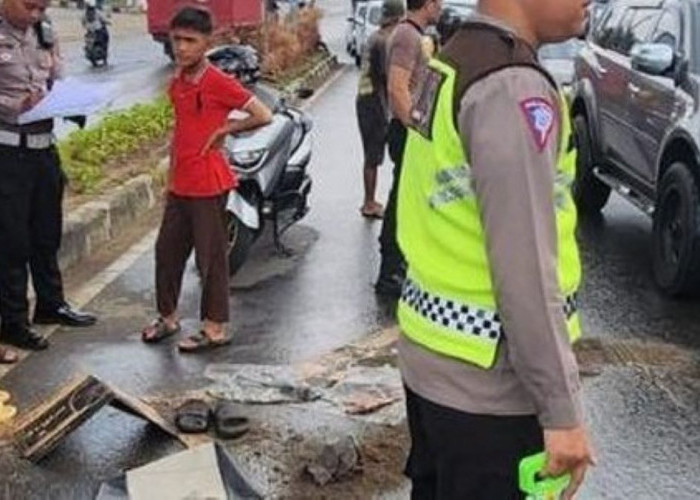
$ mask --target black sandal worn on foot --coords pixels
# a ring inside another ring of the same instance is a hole
[[[178,345],[179,350],[184,353],[197,353],[209,351],[221,347],[229,345],[233,339],[230,335],[226,335],[220,339],[213,339],[206,335],[203,330],[198,333],[198,334],[187,337],[186,341],[188,341],[192,344],[184,347],[182,343]]]
[[[204,433],[209,429],[211,411],[208,405],[203,400],[193,400],[187,401],[176,410],[175,423],[178,429],[184,433]]]
[[[181,328],[179,322],[175,329],[170,329],[162,318],[159,318],[154,321],[148,326],[142,330],[142,341],[145,343],[150,343],[152,344],[160,342],[180,332]]]

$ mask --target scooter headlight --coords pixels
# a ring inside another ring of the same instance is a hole
[[[255,167],[260,163],[261,163],[267,152],[267,149],[257,149],[253,150],[232,151],[230,155],[230,160],[234,167],[247,170]]]

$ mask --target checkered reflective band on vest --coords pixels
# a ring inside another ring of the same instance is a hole
[[[406,279],[400,300],[424,318],[439,326],[453,331],[461,335],[472,335],[492,343],[497,344],[503,334],[503,327],[499,315],[496,311],[467,304],[451,299],[432,294],[421,288],[414,280]],[[577,299],[577,293],[566,297],[563,309],[567,320],[571,319],[578,310]]]

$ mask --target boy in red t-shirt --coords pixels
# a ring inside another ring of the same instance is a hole
[[[198,352],[229,344],[231,339],[224,329],[229,318],[228,303],[227,227],[225,210],[228,192],[236,187],[236,178],[221,150],[222,141],[229,135],[255,128],[270,122],[272,116],[270,110],[232,77],[227,75],[208,63],[205,54],[209,46],[212,32],[212,21],[208,11],[186,6],[171,20],[171,39],[177,70],[168,90],[175,114],[175,123],[168,180],[166,205],[156,246],[156,290],[159,318],[142,331],[142,340],[148,343],[156,343],[181,331],[177,307],[185,265],[194,247],[202,288],[200,312],[203,324],[200,332],[178,343],[182,352]],[[243,120],[228,120],[232,110],[243,110],[249,115]]]

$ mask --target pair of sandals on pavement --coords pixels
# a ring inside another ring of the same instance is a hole
[[[220,338],[213,338],[206,334],[204,330],[200,330],[198,334],[188,336],[186,339],[178,344],[179,351],[185,353],[199,353],[213,350],[217,348],[229,345],[232,341],[232,337],[226,333]],[[159,343],[179,333],[183,330],[178,322],[174,328],[170,327],[162,318],[158,318],[141,331],[142,339],[143,343],[154,344]]]
[[[248,418],[238,415],[234,404],[227,401],[218,402],[213,409],[204,400],[192,399],[182,404],[176,411],[175,424],[179,431],[188,434],[206,433],[213,424],[217,437],[224,439],[236,439],[247,433],[250,429]]]

